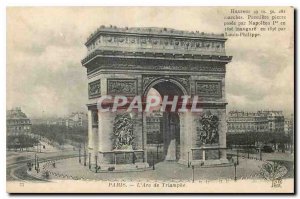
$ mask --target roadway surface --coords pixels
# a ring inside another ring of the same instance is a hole
[[[63,150],[65,151],[51,152],[42,153],[28,152],[7,152],[7,154],[6,177],[7,181],[46,181],[34,177],[27,174],[27,163],[30,162],[34,163],[36,153],[39,158],[39,162],[45,162],[43,161],[62,159],[60,158],[74,157],[78,156],[77,151],[69,150]]]

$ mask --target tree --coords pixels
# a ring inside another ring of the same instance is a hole
[[[45,137],[52,142],[55,142],[59,144],[59,145],[63,145],[64,144],[66,140],[71,140],[75,142],[81,143],[85,141],[87,137],[87,129],[83,127],[79,127],[67,128],[66,126],[60,125],[51,125],[40,124],[36,125],[32,125],[32,133],[41,136]]]
[[[30,137],[32,136],[26,135],[12,135],[7,137],[7,148],[12,149],[12,148],[17,149],[19,148],[20,150],[25,148],[26,149],[30,147],[32,147],[38,143],[38,140],[35,138]]]

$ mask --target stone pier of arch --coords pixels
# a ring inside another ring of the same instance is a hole
[[[97,160],[97,165],[101,167],[101,169],[105,170],[112,166],[117,170],[124,170],[137,168],[141,169],[149,167],[148,162],[152,162],[152,157],[147,157],[147,142],[146,119],[143,113],[133,113],[132,117],[134,121],[134,133],[135,141],[132,152],[139,154],[138,158],[134,161],[132,160],[133,156],[129,151],[124,150],[123,154],[121,150],[114,150],[112,140],[114,119],[117,113],[109,112],[99,112],[94,109],[88,110],[89,121],[88,134],[88,152],[91,158],[90,160],[91,164],[95,166]],[[225,110],[214,110],[210,109],[207,111],[220,115],[219,142],[211,145],[199,146],[197,139],[198,134],[197,131],[199,114],[190,112],[184,113],[179,113],[180,123],[180,157],[177,162],[184,165],[211,165],[228,163],[226,155],[226,115]],[[174,161],[177,159],[165,157],[165,161]],[[119,158],[126,153],[126,162],[124,158]],[[93,123],[94,117],[98,119],[97,123]],[[204,150],[200,150],[201,146]],[[214,153],[209,152],[214,150]],[[114,158],[116,154],[117,159]],[[173,156],[177,156],[174,153]]]

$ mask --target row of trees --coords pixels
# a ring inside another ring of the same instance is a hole
[[[27,150],[27,149],[36,145],[37,145],[38,141],[36,138],[29,135],[25,135],[24,134],[20,135],[12,135],[8,136],[6,140],[7,144],[7,148],[10,149],[18,149],[22,150],[23,149]]]
[[[227,137],[227,145],[228,147],[237,146],[254,146],[258,143],[265,144],[271,144],[275,146],[279,146],[280,148],[285,146],[286,145],[291,145],[293,141],[291,136],[286,135],[282,133],[267,133],[249,132],[245,132],[247,133],[237,134],[228,134]]]
[[[32,133],[44,137],[53,142],[55,142],[61,145],[65,144],[67,140],[73,141],[78,143],[82,143],[86,141],[87,137],[87,129],[83,127],[74,127],[72,128],[60,125],[54,125],[38,124],[34,124],[36,125],[32,125]]]

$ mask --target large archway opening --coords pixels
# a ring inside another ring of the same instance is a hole
[[[180,139],[182,131],[180,128],[180,118],[178,112],[164,111],[163,113],[161,110],[161,104],[151,109],[151,111],[146,113],[146,122],[147,150],[149,159],[155,159],[155,162],[168,161],[178,161],[180,158]],[[145,94],[147,96],[156,96],[160,97],[162,103],[163,96],[167,96],[170,99],[175,96],[181,96],[187,94],[182,88],[178,82],[167,80],[158,80],[151,84]],[[169,110],[168,108],[165,110]]]

